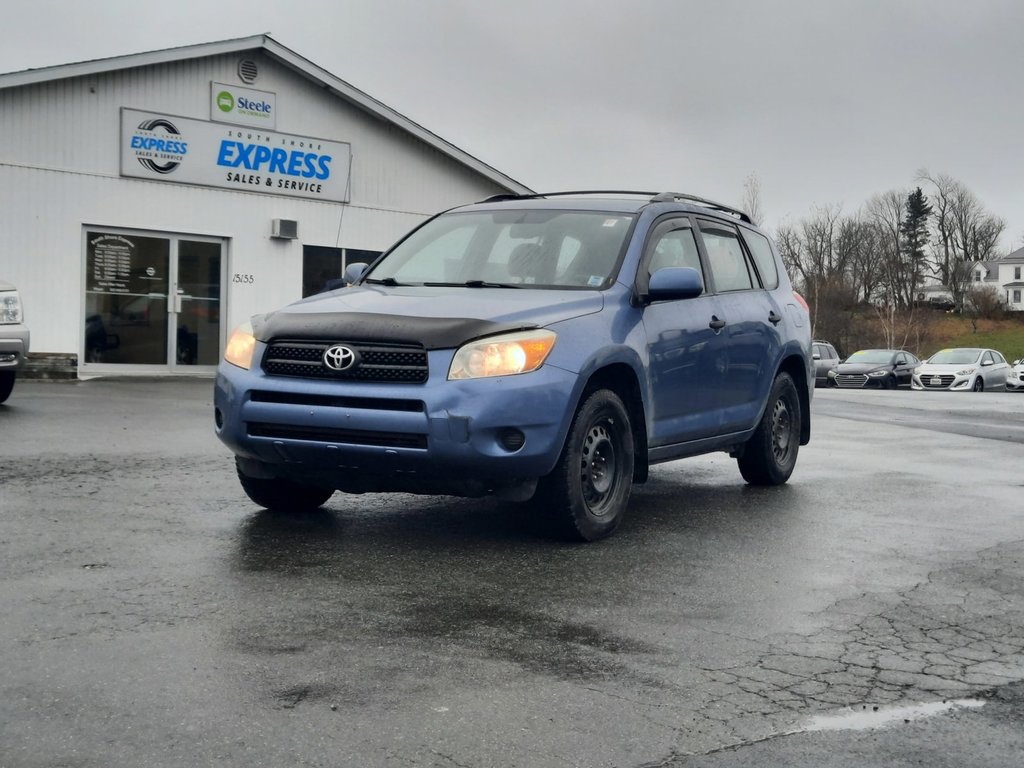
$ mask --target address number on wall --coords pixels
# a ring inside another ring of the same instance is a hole
[[[232,283],[251,284],[255,282],[254,276],[251,274],[234,273],[232,279]]]

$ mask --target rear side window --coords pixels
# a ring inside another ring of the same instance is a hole
[[[771,290],[777,288],[779,284],[778,270],[769,240],[759,233],[744,229],[742,231],[743,237],[752,255],[758,271],[761,276],[764,289]]]
[[[717,292],[728,292],[754,288],[754,281],[737,234],[734,230],[727,229],[718,225],[702,222],[700,228],[708,259],[709,267]]]

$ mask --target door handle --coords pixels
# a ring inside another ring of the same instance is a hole
[[[769,321],[774,325],[776,325],[784,319],[779,315],[774,312],[774,310],[771,310],[769,316]]]
[[[727,324],[725,320],[722,320],[717,317],[713,315],[708,327],[717,332],[722,329]]]

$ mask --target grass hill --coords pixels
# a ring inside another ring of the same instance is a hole
[[[1009,361],[1024,358],[1024,318],[1014,318],[999,320],[978,319],[973,326],[970,319],[953,315],[947,315],[934,324],[931,335],[932,344],[927,345],[932,348],[919,350],[924,355],[930,355],[939,349],[951,347],[986,347],[1000,351]]]

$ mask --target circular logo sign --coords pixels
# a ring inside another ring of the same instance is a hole
[[[143,121],[138,127],[139,131],[149,135],[133,137],[132,147],[138,146],[144,153],[135,153],[141,165],[151,171],[162,174],[170,174],[180,165],[180,160],[185,154],[187,143],[183,141],[179,131],[175,125],[165,118],[157,118]],[[158,162],[161,158],[167,162]]]
[[[235,106],[235,101],[233,95],[226,91],[221,91],[216,98],[216,102],[219,109],[224,113],[231,112]]]
[[[328,369],[339,372],[347,370],[353,367],[357,361],[357,356],[354,350],[344,345],[334,345],[325,350],[323,357],[323,363]]]

